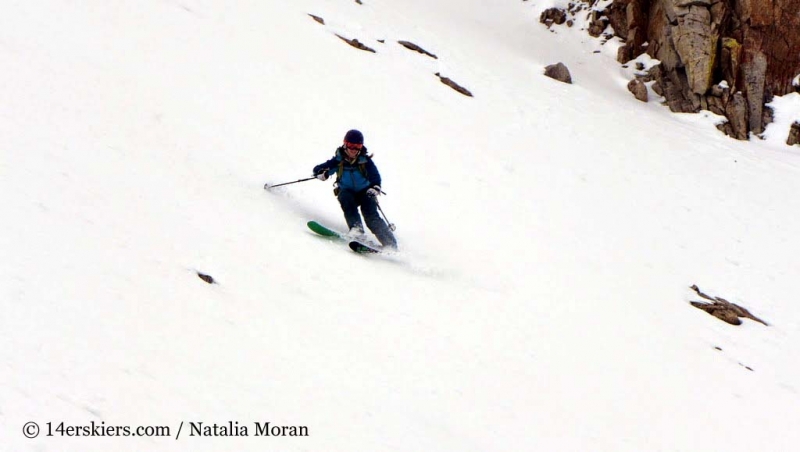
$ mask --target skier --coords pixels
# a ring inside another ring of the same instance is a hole
[[[378,203],[376,197],[381,194],[381,177],[377,168],[363,143],[364,139],[363,134],[357,130],[349,130],[345,135],[343,145],[337,148],[334,158],[314,167],[313,175],[323,181],[327,180],[330,174],[335,172],[337,176],[334,186],[334,193],[337,197],[345,217],[351,236],[361,236],[365,233],[358,208],[360,205],[367,226],[372,231],[383,246],[390,249],[396,249],[397,245],[396,240],[391,230],[384,220],[378,215]]]

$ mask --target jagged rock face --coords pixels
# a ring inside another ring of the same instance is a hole
[[[723,112],[731,120],[728,128],[739,139],[747,139],[748,132],[763,133],[768,115],[763,106],[774,95],[782,95],[795,91],[791,81],[800,73],[800,0],[615,0],[605,13],[615,33],[626,41],[618,56],[623,63],[645,52],[662,62],[660,72],[654,77],[672,111],[695,112],[701,109]],[[724,81],[730,89],[721,93],[715,87]]]

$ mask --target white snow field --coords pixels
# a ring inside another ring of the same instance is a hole
[[[577,27],[549,30],[537,22],[546,2],[502,0],[269,0],[90,0],[79,2],[32,0],[0,3],[0,195],[3,201],[0,247],[0,451],[308,451],[323,452],[444,451],[633,451],[795,452],[800,442],[800,282],[800,148],[785,145],[788,124],[800,114],[799,96],[777,99],[776,121],[763,140],[736,141],[715,130],[713,114],[674,115],[654,97],[642,104],[624,89],[634,70],[615,63],[616,43],[592,39]],[[329,159],[349,128],[361,129],[383,177],[382,208],[397,229],[400,253],[366,257],[313,234],[304,224],[313,219],[341,230],[345,223],[329,182],[308,181],[265,192],[262,186],[309,177],[313,166]],[[693,283],[706,293],[740,304],[768,323],[727,324],[691,306]],[[572,71],[572,86],[544,77],[544,66],[561,61]],[[475,97],[465,97],[439,82],[436,72],[468,88]],[[408,40],[437,55],[438,60],[406,49],[396,41]],[[354,49],[335,34],[369,45],[376,53]],[[196,273],[212,275],[217,284],[205,284]]]

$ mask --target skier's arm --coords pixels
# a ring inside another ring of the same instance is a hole
[[[381,177],[377,167],[371,159],[367,163],[365,167],[370,185],[372,187],[381,185]]]
[[[336,157],[335,157],[321,164],[314,167],[313,170],[313,175],[316,175],[324,171],[329,171],[333,168],[337,166],[338,164]]]

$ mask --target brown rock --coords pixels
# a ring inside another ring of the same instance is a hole
[[[546,66],[544,74],[546,76],[565,83],[572,84],[571,74],[568,69],[564,64],[559,62],[559,63],[552,65]]]
[[[652,84],[652,88],[654,92],[658,95],[664,97],[664,92],[661,84],[657,81]]]
[[[721,56],[720,63],[723,79],[728,82],[729,86],[733,87],[737,86],[738,75],[740,67],[742,46],[736,39],[728,37],[722,39]]]
[[[560,25],[565,23],[567,19],[567,13],[565,10],[558,8],[548,8],[542,12],[539,19],[541,23],[545,24],[548,28],[554,24]]]
[[[789,137],[788,135],[787,144],[791,146],[794,145],[800,145],[800,121],[795,121],[790,128]]]
[[[417,45],[408,41],[398,41],[399,44],[409,49],[428,56],[435,59],[439,59],[436,55],[429,52]]]
[[[751,313],[745,308],[737,304],[728,301],[720,297],[712,297],[703,293],[695,284],[690,288],[695,291],[701,298],[711,301],[711,303],[698,302],[696,301],[690,302],[691,305],[705,311],[714,316],[728,323],[735,325],[739,325],[742,323],[740,318],[747,318],[763,324],[768,327],[768,324]]]
[[[747,97],[749,118],[749,130],[755,133],[761,133],[764,129],[764,125],[762,121],[762,111],[764,107],[765,81],[766,83],[767,58],[763,53],[759,52],[752,54],[749,52],[745,52],[746,58],[742,65],[744,89],[743,90]]]
[[[589,26],[587,31],[590,35],[594,37],[598,37],[604,32],[608,25],[609,21],[605,15],[600,12],[596,11],[592,11],[590,17],[590,21]]]
[[[731,131],[728,135],[740,140],[747,140],[749,136],[748,122],[748,114],[747,103],[742,92],[736,92],[732,97],[725,109],[725,115],[728,119],[731,126]]]
[[[648,93],[647,88],[645,84],[641,79],[635,78],[628,83],[627,87],[630,92],[633,93],[635,98],[640,101],[644,102],[648,102]]]
[[[708,7],[702,4],[702,0],[686,8],[675,9],[678,17],[678,25],[673,28],[675,48],[686,70],[689,87],[693,93],[701,95],[706,93],[712,83],[712,72],[718,36],[712,29],[711,18],[711,13]],[[684,0],[674,0],[678,3]]]
[[[630,61],[634,58],[633,55],[633,50],[631,46],[626,44],[619,47],[617,53],[617,57],[616,59],[619,63],[624,64]]]
[[[325,25],[325,23],[324,19],[318,16],[311,14],[307,14],[317,22],[323,25]]]
[[[439,78],[442,83],[450,87],[460,93],[466,96],[470,97],[474,97],[471,92],[462,86],[447,77],[441,76],[439,72],[435,74]]]
[[[377,53],[375,50],[363,44],[357,39],[349,39],[337,34],[336,36],[350,45],[355,48],[373,53]]]
[[[712,96],[706,97],[707,103],[707,109],[715,114],[722,116],[725,116],[725,101],[720,97]]]

